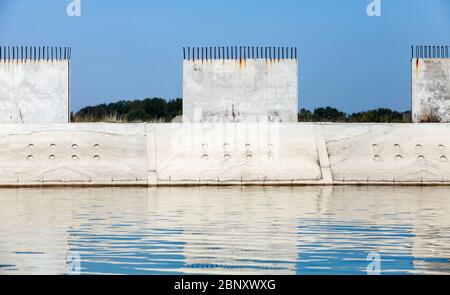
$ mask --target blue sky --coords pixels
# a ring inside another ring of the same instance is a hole
[[[410,70],[411,44],[431,45],[450,44],[450,0],[382,0],[381,17],[367,17],[366,7],[373,0],[229,0],[225,1],[183,0],[132,0],[82,0],[81,17],[69,17],[66,13],[67,0],[0,0],[0,45],[72,46],[72,107],[75,111],[84,106],[123,99],[134,99],[150,97],[176,98],[182,96],[182,46],[225,46],[229,45],[262,46],[295,46],[299,48],[300,80],[299,88],[300,106],[311,109],[322,106],[334,106],[347,112],[351,112],[381,107],[387,107],[403,111],[410,109]]]

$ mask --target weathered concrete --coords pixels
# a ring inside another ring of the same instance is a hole
[[[158,184],[176,185],[191,184],[263,184],[267,183],[288,184],[316,183],[323,181],[317,151],[313,125],[287,124],[243,124],[190,124],[156,125],[156,132]]]
[[[37,125],[22,124],[18,125],[0,125],[0,185],[123,185],[147,185],[148,177],[147,160],[146,130],[144,125],[94,124],[63,124]]]
[[[320,185],[343,184],[383,184],[450,185],[450,124],[311,124],[287,123],[281,124],[233,123],[221,124],[53,124],[49,125],[11,124],[0,125],[0,186],[42,186],[65,185],[95,186],[134,185],[152,186],[207,185]]]
[[[422,122],[441,122],[446,123],[450,122],[450,59],[430,58],[432,59],[412,59],[412,112],[413,122],[417,123]]]
[[[70,62],[67,60],[40,61],[32,60],[0,60],[0,123],[67,123],[69,120],[69,102]]]
[[[185,60],[183,64],[183,122],[243,122],[266,121],[297,122],[298,102],[298,64],[296,59],[283,59],[279,60],[261,59],[249,59],[245,60]]]
[[[328,124],[323,126],[333,179],[333,183],[357,183],[361,184],[368,183],[387,183],[391,184],[400,183],[406,184],[411,183],[419,184],[424,183],[450,183],[450,125],[446,124]]]

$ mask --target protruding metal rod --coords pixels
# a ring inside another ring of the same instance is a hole
[[[418,45],[414,46],[411,46],[411,52],[412,58],[418,58],[416,59],[425,58],[432,59],[437,58],[435,59],[446,58],[450,58],[449,47],[448,45]]]
[[[264,59],[274,61],[274,60],[297,59],[298,56],[296,47],[282,47],[244,46],[230,46],[219,46],[211,47],[182,47],[183,60],[190,60],[194,61],[198,60],[207,61],[215,59],[228,60],[233,60]],[[54,47],[43,47],[39,47],[37,55],[39,59],[49,60],[70,59],[70,48]],[[425,46],[411,47],[412,57],[416,56],[420,58],[427,56],[428,49],[432,56],[448,56],[448,46],[441,46],[429,49]],[[13,48],[13,58],[17,58],[20,56],[25,60],[28,55],[28,50],[25,46],[25,53],[20,48]],[[6,50],[2,50],[2,57],[6,56]],[[32,49],[30,49],[30,58],[32,55]]]

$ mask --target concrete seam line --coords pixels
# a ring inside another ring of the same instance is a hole
[[[327,184],[331,184],[333,183],[333,179],[330,167],[329,157],[326,144],[325,139],[323,132],[323,126],[319,124],[315,124],[314,129],[316,140],[317,152],[318,150],[319,163],[321,170],[323,181]]]
[[[157,170],[156,147],[156,128],[154,125],[146,124],[145,125],[146,140],[147,156],[147,181],[148,185],[157,185]]]

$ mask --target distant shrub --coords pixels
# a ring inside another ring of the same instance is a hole
[[[346,122],[347,120],[347,115],[343,112],[340,111],[335,108],[329,107],[325,107],[327,108],[319,108],[315,109],[313,115],[312,114],[313,121],[318,122]]]
[[[434,111],[432,107],[430,106],[429,110],[424,112],[421,117],[420,120],[421,123],[438,123],[442,121],[438,114]]]
[[[402,113],[388,109],[384,108],[379,109],[366,111],[364,112],[355,113],[349,116],[348,121],[352,123],[362,123],[366,122],[371,123],[405,123],[405,118],[404,113]]]
[[[108,104],[101,104],[94,106],[88,106],[83,108],[75,114],[71,113],[71,122],[78,122],[171,122],[174,118],[182,116],[182,99],[167,100],[160,98],[148,98],[143,100],[125,101],[120,101]],[[305,109],[301,109],[298,114],[298,122],[331,122],[354,123],[403,123],[410,122],[411,112],[399,112],[384,108],[355,113],[348,115],[344,112],[332,107],[326,107],[322,108],[317,108],[313,111]],[[439,118],[435,113],[431,112],[423,116],[422,122],[439,122]]]
[[[160,98],[149,98],[144,100],[124,101],[120,101],[108,104],[101,104],[94,106],[88,106],[83,108],[75,114],[71,114],[71,121],[74,122],[169,122],[178,116],[182,116],[182,99],[168,100],[170,101]]]

